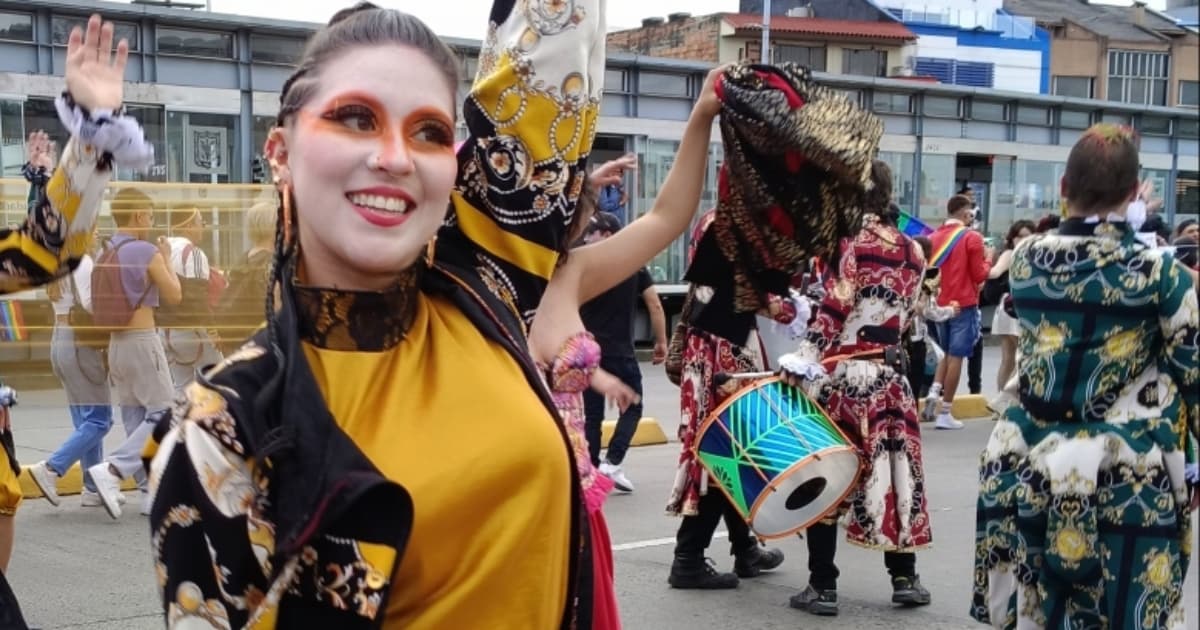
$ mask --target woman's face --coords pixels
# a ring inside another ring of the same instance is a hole
[[[285,128],[273,131],[265,153],[272,157],[282,183],[292,186],[305,279],[312,284],[351,289],[383,289],[417,260],[443,221],[458,168],[454,152],[454,91],[434,63],[418,49],[397,45],[352,47],[319,69],[313,94]]]
[[[1029,237],[1032,233],[1029,229],[1023,228],[1018,231],[1013,240],[1014,247],[1020,244],[1024,240]]]

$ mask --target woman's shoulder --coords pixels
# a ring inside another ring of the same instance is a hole
[[[253,442],[249,435],[249,428],[238,420],[247,416],[257,394],[261,391],[276,369],[274,357],[256,336],[217,363],[203,370],[201,376],[187,386],[172,408],[167,422],[161,422],[155,433],[153,444],[162,445],[171,431],[187,431],[198,429],[218,441],[224,449],[244,457],[250,456],[248,445]]]

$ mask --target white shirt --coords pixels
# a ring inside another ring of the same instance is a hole
[[[51,302],[55,315],[67,315],[75,302],[70,278],[74,279],[76,289],[83,306],[88,312],[92,312],[91,289],[91,276],[94,265],[93,259],[85,254],[82,258],[79,265],[69,278],[64,278],[61,282],[62,289],[60,299]]]
[[[208,279],[210,274],[210,268],[207,256],[202,249],[194,245],[185,237],[168,237],[168,243],[171,249],[170,265],[172,269],[179,277],[197,279]],[[189,252],[186,262],[183,258],[185,250]]]

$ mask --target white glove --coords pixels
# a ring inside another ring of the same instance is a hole
[[[1200,463],[1185,464],[1185,478],[1189,483],[1196,484],[1200,484]]]
[[[795,307],[796,313],[794,318],[788,325],[788,329],[791,339],[798,339],[806,336],[809,322],[812,314],[812,309],[810,300],[806,297],[800,294],[794,289],[792,289],[790,299]]]
[[[154,163],[154,147],[146,140],[142,127],[136,119],[127,115],[115,115],[112,111],[98,109],[90,112],[90,116],[84,114],[83,110],[77,105],[68,104],[65,97],[61,96],[56,99],[56,110],[63,125],[70,131],[71,135],[90,145],[101,154],[110,154],[117,165],[133,169],[145,169]]]
[[[781,370],[792,376],[811,381],[819,380],[827,375],[826,371],[819,362],[803,358],[795,353],[790,353],[780,356],[777,361],[777,364]]]
[[[1147,219],[1147,206],[1145,202],[1139,199],[1128,204],[1125,214],[1125,219],[1133,230],[1134,232],[1138,231]]]

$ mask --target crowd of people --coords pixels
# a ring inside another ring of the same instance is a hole
[[[148,547],[168,628],[621,628],[604,506],[609,492],[635,489],[621,466],[640,415],[641,375],[632,348],[632,307],[640,297],[650,309],[657,362],[680,387],[680,457],[666,512],[681,517],[667,583],[678,589],[731,589],[782,564],[698,453],[706,419],[744,391],[741,377],[771,370],[799,396],[816,403],[859,460],[859,475],[819,519],[803,524],[810,578],[789,605],[816,615],[838,615],[837,538],[883,553],[893,603],[913,608],[933,601],[918,573],[916,553],[933,545],[922,449],[922,415],[937,429],[961,429],[952,411],[964,363],[980,353],[981,297],[998,305],[991,331],[1004,340],[994,429],[981,457],[971,617],[995,627],[1186,627],[1181,589],[1191,553],[1200,413],[1200,331],[1195,274],[1196,223],[1181,223],[1169,248],[1140,214],[1137,139],[1127,128],[1097,124],[1072,147],[1062,184],[1067,213],[1055,226],[1015,222],[998,252],[984,244],[969,195],[949,198],[944,222],[927,237],[912,239],[899,230],[889,166],[875,158],[883,125],[795,67],[720,66],[707,75],[660,193],[646,213],[624,224],[606,211],[633,158],[588,166],[603,81],[605,3],[583,0],[534,11],[497,1],[472,89],[458,109],[458,58],[423,22],[408,14],[363,2],[337,13],[311,40],[281,91],[278,116],[265,146],[278,202],[251,209],[245,266],[221,272],[199,244],[205,216],[194,208],[172,208],[171,236],[150,240],[160,209],[136,187],[119,187],[110,204],[116,230],[101,251],[94,248],[101,198],[115,168],[144,166],[151,152],[137,121],[122,109],[127,46],[98,15],[70,34],[60,115],[72,137],[59,154],[42,133],[29,138],[30,219],[0,239],[0,286],[7,292],[46,284],[56,312],[53,363],[67,393],[74,432],[29,474],[51,503],[58,504],[57,482],[76,461],[86,470],[82,503],[122,515],[121,480],[136,479],[150,524]],[[685,310],[671,337],[644,265],[692,226]],[[0,577],[6,572],[19,493],[9,408],[0,405],[6,464],[0,466]],[[717,207],[696,220],[715,121],[727,143]],[[728,528],[734,571],[723,573],[704,556],[721,519]],[[756,327],[761,320],[787,326],[795,349],[769,357]],[[100,450],[116,402],[128,438],[107,456]],[[609,400],[623,412],[603,458],[599,430]],[[14,596],[0,579],[0,613],[24,628]],[[924,401],[924,353],[941,353]],[[469,137],[454,141],[460,110]]]

